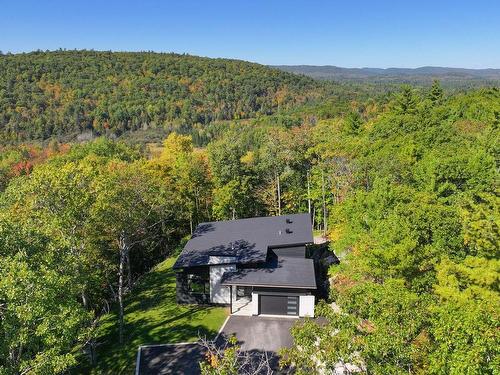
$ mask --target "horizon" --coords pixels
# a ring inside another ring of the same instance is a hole
[[[222,59],[243,61],[271,67],[297,67],[302,66],[322,68],[325,67],[330,67],[344,69],[373,69],[382,70],[401,69],[414,70],[426,68],[457,69],[470,70],[500,70],[500,68],[493,68],[489,67],[481,68],[471,68],[460,66],[448,66],[428,65],[412,67],[402,66],[389,66],[384,68],[375,66],[343,66],[332,64],[316,65],[318,64],[266,64],[255,61],[246,60],[238,58],[234,58],[218,56],[217,57],[197,55],[187,52],[164,51],[144,50],[111,50],[85,49],[77,49],[59,48],[55,49],[43,50],[39,49],[27,51],[21,51],[17,52],[5,51],[0,50],[0,55],[15,55],[35,53],[47,53],[63,51],[63,52],[80,51],[106,52],[119,53],[143,53],[166,54],[173,54],[212,59]]]
[[[0,26],[0,49],[5,53],[25,53],[38,50],[77,49],[136,52],[147,51],[183,53],[198,56],[244,60],[265,65],[303,65],[385,69],[396,68],[440,67],[470,69],[500,69],[500,53],[499,46],[500,25],[495,18],[500,12],[500,4],[481,0],[472,5],[465,1],[421,1],[415,4],[386,1],[375,4],[362,0],[349,4],[318,1],[305,3],[301,1],[278,1],[270,3],[260,0],[251,3],[223,1],[208,4],[199,0],[165,3],[153,0],[139,1],[112,1],[101,3],[95,0],[70,2],[58,0],[45,4],[28,0],[2,4],[5,16]]]

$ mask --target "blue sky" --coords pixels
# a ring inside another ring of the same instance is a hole
[[[0,0],[0,50],[14,52],[63,48],[72,49],[121,50],[134,51],[145,50],[183,52],[202,56],[236,58],[267,64],[299,64],[332,65],[348,67],[414,67],[427,65],[475,68],[500,68],[500,1],[438,1],[375,1],[276,1],[271,0],[193,1],[142,1],[86,0],[46,1]]]

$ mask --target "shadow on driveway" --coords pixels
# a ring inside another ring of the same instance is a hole
[[[219,338],[225,337],[236,336],[238,343],[243,351],[256,351],[273,352],[277,353],[282,348],[287,347],[291,347],[294,342],[290,333],[290,328],[301,319],[290,318],[276,318],[257,316],[231,316],[224,327]]]
[[[163,345],[140,347],[140,361],[138,374],[143,375],[155,375],[176,374],[195,375],[200,374],[199,362],[204,359],[205,349],[196,343],[190,343],[186,344],[179,344]]]
[[[235,335],[241,350],[250,354],[252,361],[258,362],[266,354],[274,374],[289,374],[290,369],[279,369],[279,358],[278,353],[281,348],[293,346],[293,341],[290,331],[291,327],[303,319],[266,317],[258,316],[230,316],[216,341],[216,345],[224,346],[228,337]],[[140,347],[141,355],[138,375],[166,374],[178,374],[195,375],[200,374],[199,362],[205,359],[205,349],[195,342],[187,344],[177,344]]]
[[[287,374],[292,373],[290,369],[279,369],[279,349],[293,346],[293,339],[290,332],[291,327],[303,319],[289,318],[280,318],[256,316],[231,316],[227,322],[217,340],[217,344],[222,346],[227,339],[231,336],[237,337],[237,343],[241,348],[241,350],[249,354],[252,362],[257,363],[266,355],[270,366],[274,374]]]

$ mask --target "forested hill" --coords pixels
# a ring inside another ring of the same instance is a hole
[[[494,88],[447,95],[437,82],[428,90],[417,90],[407,85],[388,99],[353,102],[350,113],[332,116],[319,105],[312,121],[274,122],[282,113],[241,123],[233,120],[206,147],[196,148],[192,136],[170,133],[158,151],[103,137],[80,144],[23,145],[0,148],[0,374],[132,374],[138,345],[187,341],[222,324],[224,312],[176,306],[172,261],[197,223],[210,221],[311,211],[314,228],[327,233],[331,249],[342,262],[329,268],[330,293],[325,302],[319,302],[314,313],[323,317],[318,325],[312,318],[292,329],[295,345],[282,355],[282,365],[293,365],[299,374],[334,373],[339,363],[352,363],[366,368],[365,373],[386,375],[499,374],[500,278],[500,193],[499,188],[500,90]],[[171,259],[144,275],[167,257]],[[216,363],[235,363],[218,357]]]
[[[309,76],[318,79],[353,82],[405,84],[431,85],[434,80],[440,80],[443,86],[450,88],[463,88],[488,85],[498,85],[500,82],[500,69],[475,69],[436,67],[429,66],[410,69],[412,68],[390,68],[386,69],[374,68],[346,68],[328,65],[324,66],[302,65],[283,65],[275,67],[284,71]]]
[[[309,78],[295,75],[261,65],[236,60],[204,58],[186,55],[143,52],[137,53],[82,51],[56,51],[0,55],[0,142],[6,143],[54,137],[68,141],[83,133],[119,135],[126,131],[149,128],[178,129],[188,128],[195,124],[206,124],[214,120],[226,120],[253,117],[259,114],[269,114],[279,109],[302,103],[318,95],[318,88],[322,85]]]

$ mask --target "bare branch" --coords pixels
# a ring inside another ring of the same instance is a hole
[[[219,344],[214,341],[206,339],[206,337],[199,337],[199,344],[207,351],[207,358],[216,358],[219,363],[223,359],[227,361],[227,366],[231,369],[214,367],[214,374],[216,374],[232,370],[235,374],[250,375],[270,375],[273,373],[270,362],[270,358],[267,352],[250,352],[241,350],[237,343],[233,344],[228,340],[224,339]],[[236,348],[234,356],[230,357],[226,356],[226,351],[230,348]]]

